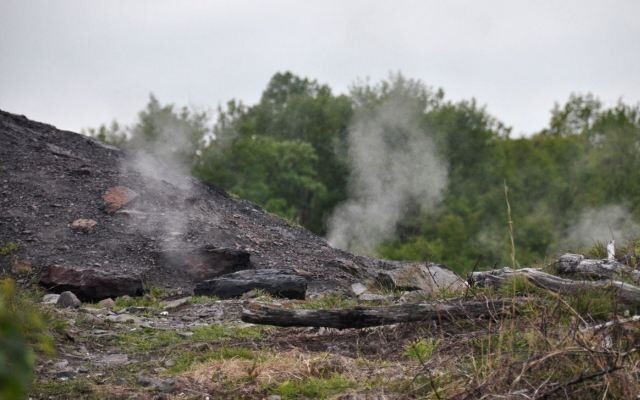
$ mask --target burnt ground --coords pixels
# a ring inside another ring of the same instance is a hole
[[[179,288],[191,290],[195,282],[162,261],[161,253],[167,249],[196,247],[205,245],[245,250],[251,254],[251,262],[257,268],[292,268],[310,278],[310,292],[347,287],[351,282],[371,275],[371,269],[381,266],[380,262],[332,248],[324,239],[268,213],[255,204],[232,197],[219,188],[188,178],[175,179],[175,172],[163,176],[162,169],[136,168],[136,155],[108,146],[88,137],[29,120],[25,117],[0,111],[0,243],[17,243],[20,251],[11,259],[29,263],[37,273],[49,265],[60,264],[83,268],[95,268],[108,272],[141,275],[147,287]],[[139,196],[115,215],[105,212],[102,197],[106,190],[115,186],[124,186],[136,192]],[[82,233],[70,229],[71,222],[80,218],[96,220],[97,224],[91,233]],[[0,257],[5,269],[10,267],[8,258]]]

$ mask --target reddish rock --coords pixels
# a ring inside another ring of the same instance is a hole
[[[106,309],[111,309],[115,306],[115,302],[114,300],[110,298],[105,298],[107,299],[104,299],[99,302],[98,303],[99,306]]]
[[[143,294],[143,286],[140,277],[109,272],[104,271],[93,268],[79,268],[61,265],[51,265],[42,274],[40,278],[40,284],[50,291],[60,293],[66,291],[71,291],[77,295],[82,301],[94,301],[126,295],[130,295],[134,296]]]
[[[126,205],[134,200],[138,195],[135,191],[123,186],[110,187],[103,195],[102,198],[104,202],[104,208],[107,213],[113,213],[117,211]]]
[[[70,226],[72,230],[79,232],[88,233],[92,232],[95,227],[97,224],[96,220],[90,219],[77,219],[72,222]]]

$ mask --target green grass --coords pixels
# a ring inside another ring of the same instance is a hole
[[[164,290],[157,288],[151,288],[144,296],[138,297],[118,297],[115,301],[114,311],[118,311],[130,307],[145,307],[156,311],[162,309],[162,301],[166,294]]]
[[[213,303],[219,300],[220,299],[214,296],[191,296],[191,297],[188,302],[190,304],[206,304]]]
[[[42,398],[67,398],[71,395],[76,399],[99,399],[103,398],[101,394],[94,389],[92,384],[87,378],[79,378],[67,381],[55,380],[51,380],[40,382],[36,382],[31,392],[31,397]]]
[[[152,329],[148,328],[143,328],[138,330],[121,333],[116,336],[117,342],[115,342],[126,351],[131,352],[147,352],[162,349],[167,349],[171,346],[178,344],[184,340],[183,338],[173,331]]]
[[[189,337],[185,337],[178,335],[175,331],[154,329],[150,328],[143,328],[133,331],[123,332],[116,336],[116,343],[128,352],[141,353],[160,350],[167,352],[174,351],[176,346],[192,343],[225,343],[233,339],[254,340],[260,338],[265,328],[256,326],[246,327],[238,327],[215,324],[199,327],[193,329],[193,335]]]
[[[249,360],[253,360],[261,358],[261,355],[255,353],[250,349],[242,347],[230,347],[224,346],[215,350],[201,352],[189,351],[181,352],[175,360],[175,364],[166,371],[170,374],[175,374],[183,372],[189,369],[192,365],[208,361],[215,360],[240,359]]]
[[[315,299],[308,300],[298,306],[304,309],[338,309],[354,307],[358,305],[358,301],[354,298],[350,298],[337,294],[332,293]]]
[[[238,327],[219,324],[217,324],[198,327],[193,330],[193,335],[188,340],[199,342],[215,342],[228,339],[259,339],[262,335],[265,328],[260,326]]]
[[[590,317],[597,320],[607,318],[616,311],[621,311],[622,306],[617,303],[614,290],[598,289],[584,289],[579,291],[567,299],[569,304],[581,315]]]
[[[348,389],[357,387],[359,385],[355,381],[337,374],[327,378],[317,378],[313,377],[299,380],[295,379],[286,380],[274,388],[269,391],[273,394],[279,395],[284,399],[298,399],[303,398],[326,399],[341,393]]]

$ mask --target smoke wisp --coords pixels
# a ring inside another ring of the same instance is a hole
[[[349,187],[349,200],[337,207],[329,221],[328,241],[333,246],[371,255],[377,245],[394,234],[398,222],[411,204],[417,204],[425,209],[434,206],[440,198],[447,181],[447,168],[438,156],[433,141],[418,124],[418,117],[423,111],[415,101],[403,95],[392,95],[380,105],[371,110],[358,113],[352,122],[348,137],[348,152],[351,168]]]
[[[570,227],[568,231],[568,245],[576,247],[585,247],[590,246],[597,242],[601,242],[605,243],[613,239],[622,242],[640,236],[640,225],[634,222],[631,214],[626,207],[619,205],[609,205],[596,209],[589,209],[582,212],[579,217]]]
[[[132,137],[128,145],[131,149],[122,165],[123,174],[127,175],[132,172],[142,178],[146,200],[144,206],[144,220],[133,220],[131,229],[148,234],[161,235],[165,249],[182,243],[188,227],[189,217],[184,208],[184,199],[190,197],[194,191],[193,180],[189,177],[190,155],[194,154],[197,145],[192,134],[193,129],[184,121],[169,113],[159,111],[147,115],[146,126],[140,125],[133,129]]]

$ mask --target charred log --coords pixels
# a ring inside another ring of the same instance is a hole
[[[288,270],[266,269],[261,270],[247,270],[229,274],[202,282],[196,285],[194,292],[197,295],[210,295],[225,299],[242,296],[245,293],[257,289],[263,290],[274,296],[295,299],[305,299],[307,284],[307,279]]]
[[[433,320],[452,320],[466,318],[492,318],[513,312],[514,307],[525,304],[527,300],[516,298],[511,299],[457,301],[430,302],[366,308],[360,307],[347,309],[325,310],[314,310],[288,309],[256,303],[250,303],[243,308],[242,315],[242,320],[249,323],[285,326],[327,327],[340,329],[353,328],[361,328],[401,323],[415,322]]]

